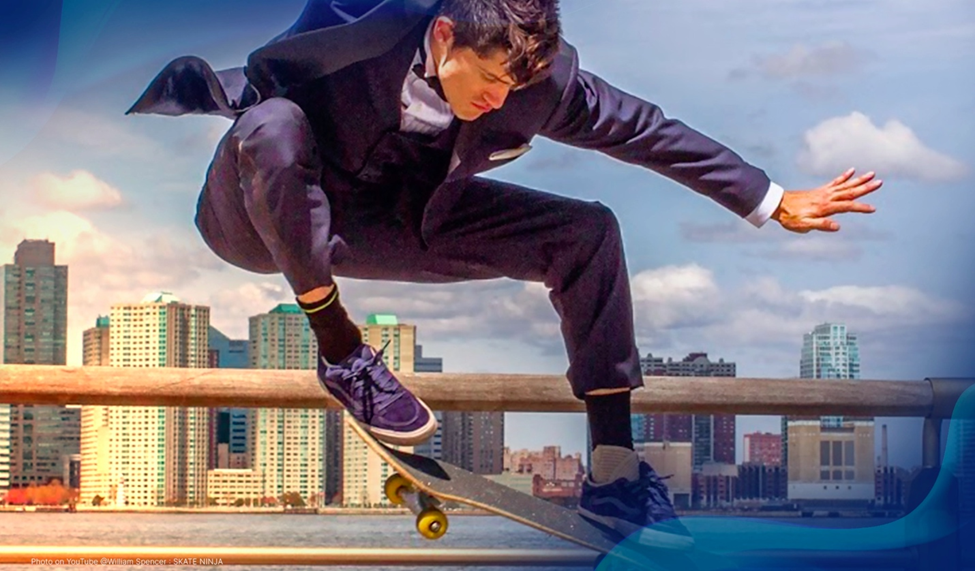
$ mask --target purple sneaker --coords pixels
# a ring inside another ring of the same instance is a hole
[[[360,344],[352,354],[337,365],[329,365],[323,358],[319,358],[318,375],[320,382],[346,409],[356,420],[365,425],[376,438],[384,442],[399,445],[414,445],[428,440],[436,431],[438,423],[429,407],[400,384],[386,366],[382,358],[383,350],[377,351],[367,344]]]
[[[585,479],[578,511],[582,516],[596,523],[614,530],[625,537],[644,545],[667,549],[688,549],[694,546],[694,540],[690,533],[679,521],[669,497],[667,488],[662,480],[671,476],[660,478],[648,463],[639,462],[639,479],[616,478],[605,484],[596,484],[589,478]]]

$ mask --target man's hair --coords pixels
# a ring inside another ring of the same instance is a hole
[[[500,48],[509,55],[505,69],[518,86],[530,85],[544,78],[558,50],[561,28],[557,0],[444,0],[439,15],[447,17],[454,22],[455,47],[470,47],[479,57],[487,57]]]

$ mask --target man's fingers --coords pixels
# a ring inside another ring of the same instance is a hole
[[[850,168],[842,174],[833,180],[828,186],[836,186],[841,184],[850,179],[855,172],[855,168]]]
[[[805,234],[815,230],[827,232],[835,232],[839,230],[839,224],[828,218],[810,218],[802,221],[789,224],[783,226],[788,230],[796,233]]]
[[[854,200],[873,192],[880,188],[883,184],[883,180],[873,180],[850,188],[834,190],[832,194],[834,200]]]
[[[871,205],[864,203],[849,201],[837,201],[828,203],[821,208],[821,216],[829,216],[844,213],[873,213],[876,209]]]
[[[855,178],[850,178],[832,188],[833,192],[840,191],[845,191],[870,182],[876,175],[876,173],[872,171]]]
[[[822,218],[809,221],[812,229],[827,232],[837,232],[840,228],[839,224],[828,218]]]

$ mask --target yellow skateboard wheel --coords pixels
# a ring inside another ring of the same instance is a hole
[[[416,521],[416,527],[420,534],[425,538],[433,540],[438,539],[446,533],[448,527],[448,523],[446,515],[438,509],[432,508],[427,508],[418,515]]]
[[[384,492],[388,500],[394,505],[403,505],[406,501],[401,494],[404,492],[409,492],[412,488],[411,483],[398,473],[395,473],[388,477],[384,485]]]

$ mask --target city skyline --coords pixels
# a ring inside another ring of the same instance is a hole
[[[170,292],[151,292],[137,304],[113,303],[110,318],[101,317],[83,335],[87,364],[106,364],[103,346],[109,343],[108,364],[116,366],[212,366],[219,361],[219,348],[239,347],[242,341],[230,339],[209,325],[210,307],[189,305]],[[216,430],[206,417],[193,417],[194,409],[165,409],[165,420],[150,407],[147,420],[158,418],[159,423],[149,427],[148,443],[157,441],[160,447],[149,450],[151,458],[160,453],[166,457],[165,498],[182,497],[191,505],[232,501],[241,493],[257,493],[259,497],[285,497],[292,492],[312,502],[326,487],[323,472],[320,477],[308,467],[322,465],[323,456],[311,456],[304,465],[282,460],[295,454],[279,452],[279,470],[292,472],[292,483],[282,482],[268,489],[266,463],[251,467],[254,471],[207,467],[205,443],[213,441],[213,434],[201,432]],[[673,482],[675,503],[692,508],[727,507],[740,499],[781,501],[786,498],[748,495],[739,496],[742,485],[752,491],[765,478],[778,477],[769,471],[760,472],[719,457],[718,442],[709,443],[711,457],[699,459],[698,416],[687,419],[693,427],[663,438],[664,442],[644,443],[641,449],[667,470],[677,469],[684,477]],[[247,364],[256,368],[313,369],[314,362],[307,357],[318,352],[301,313],[294,304],[280,304],[269,311],[251,316]],[[815,378],[857,379],[859,368],[858,337],[842,324],[823,323],[804,336],[805,345],[800,364],[801,370]],[[112,474],[127,466],[134,470],[131,459],[118,462],[119,440],[131,437],[124,427],[132,423],[127,414],[134,407],[83,407],[86,430],[82,448],[81,471],[90,478],[107,464]],[[883,492],[877,487],[877,501],[901,503],[903,470],[880,473],[872,458],[873,446],[867,451],[849,439],[836,441],[822,453],[833,458],[832,480],[853,480],[852,455],[856,448],[856,475],[859,491],[845,500],[874,501],[874,483],[885,482]],[[394,314],[372,314],[360,328],[366,341],[383,344],[391,341],[393,349],[385,356],[396,370],[413,371],[415,358],[423,355],[416,341],[416,326],[400,323]],[[95,496],[116,496],[114,501],[146,506],[158,505],[164,488],[155,493],[151,485],[139,495],[132,483],[156,481],[152,473],[146,477],[129,473],[117,478],[98,473],[80,499],[90,503]],[[677,376],[734,376],[737,363],[721,358],[711,362],[705,353],[697,352],[677,361],[648,355],[641,361],[646,374]],[[533,482],[532,491],[555,501],[571,501],[580,479],[555,476],[555,481]],[[869,421],[869,432],[857,431],[855,440],[874,439],[872,419],[826,417],[813,419],[816,429],[833,430],[832,439],[843,437],[845,423]],[[257,410],[258,421],[263,413],[284,413],[283,422],[273,433],[282,435],[281,443],[305,439],[304,427],[289,437],[287,432],[305,420],[285,417],[292,411],[303,417],[316,411]],[[262,447],[259,434],[272,434],[259,424],[251,426],[251,441]],[[442,368],[442,358],[424,358],[424,368],[434,372]],[[385,503],[380,492],[370,491],[367,506]],[[444,443],[453,433],[468,434],[472,431],[459,425],[444,433]],[[844,500],[824,492],[803,501]],[[175,438],[170,434],[175,426],[191,427],[184,435]],[[97,425],[109,426],[108,443],[94,440],[103,438]],[[191,457],[208,472],[193,474]],[[648,418],[646,435],[657,433],[651,426],[660,418]],[[322,420],[310,428],[324,437]],[[684,439],[693,432],[693,441],[671,443],[670,438]],[[675,445],[684,455],[678,457],[666,451]],[[507,454],[511,447],[501,441],[495,446]],[[517,485],[520,480],[502,475],[499,479]],[[788,500],[793,502],[793,483],[790,475]],[[387,472],[382,472],[371,486],[379,486]],[[345,457],[345,470],[357,462]],[[321,441],[313,441],[312,448],[322,451]],[[125,482],[125,492],[112,482]],[[235,359],[246,362],[237,348]],[[193,491],[207,489],[207,498]],[[345,435],[345,446],[356,445]],[[107,334],[113,323],[117,333]],[[704,438],[717,438],[709,430]],[[209,341],[209,333],[215,334],[214,344]],[[489,467],[484,473],[500,473]],[[473,435],[486,430],[474,428]],[[250,452],[258,463],[260,455]],[[756,432],[741,437],[764,435]],[[550,444],[542,449],[559,449]],[[218,497],[208,493],[211,486]],[[449,460],[461,466],[463,461]],[[363,488],[358,495],[367,496]]]
[[[777,434],[782,435],[782,419],[777,416],[765,416],[729,415],[736,420],[733,449],[735,454],[735,463],[740,464],[744,461],[744,438],[747,433],[779,429]],[[662,369],[654,371],[654,368],[666,367],[673,368],[678,376],[695,375],[694,369],[703,366],[695,361],[707,361],[707,351],[695,351],[680,359],[656,356],[649,352],[641,359],[646,375],[667,374]],[[553,445],[563,446],[569,452],[587,454],[588,435],[584,431],[582,443],[570,439],[558,438],[547,441],[535,440],[534,442],[520,439],[516,432],[505,429],[504,441],[512,446],[524,448],[542,448]],[[708,371],[705,376],[714,376],[735,375],[736,363],[722,357],[715,361],[707,363]],[[917,452],[913,450],[910,454],[898,456],[895,452],[891,464],[905,468],[913,468],[918,463],[904,462],[901,458],[917,456]],[[293,304],[283,302],[268,310],[269,313],[285,313]],[[683,416],[693,423],[693,415],[658,415],[634,415],[635,420],[638,417],[676,417]],[[211,330],[220,334],[224,344],[231,342],[239,343],[247,341],[235,341],[211,325]],[[896,427],[898,422],[903,423],[914,419],[885,418],[885,423],[889,422]],[[106,326],[108,322],[107,316],[99,315],[95,321],[96,325]],[[536,415],[505,413],[506,421],[514,416],[530,417]],[[88,351],[86,335],[91,331],[85,329],[81,345]],[[901,433],[910,433],[913,427],[901,425]],[[166,296],[173,296],[168,292],[154,292],[149,295]],[[444,359],[440,356],[437,367],[442,372]],[[315,345],[314,337],[309,337],[303,343]],[[247,319],[252,323],[250,335],[254,334],[253,325],[254,315]],[[813,330],[830,324],[829,323],[817,325]],[[880,445],[879,440],[876,444],[878,455]],[[311,365],[305,364],[301,368],[311,368]],[[703,415],[702,420],[707,419],[709,415]],[[582,416],[565,414],[560,416]],[[254,368],[254,363],[250,363],[250,367]],[[68,346],[73,345],[69,339]],[[800,362],[800,373],[803,366]],[[803,334],[806,339],[809,334]]]

